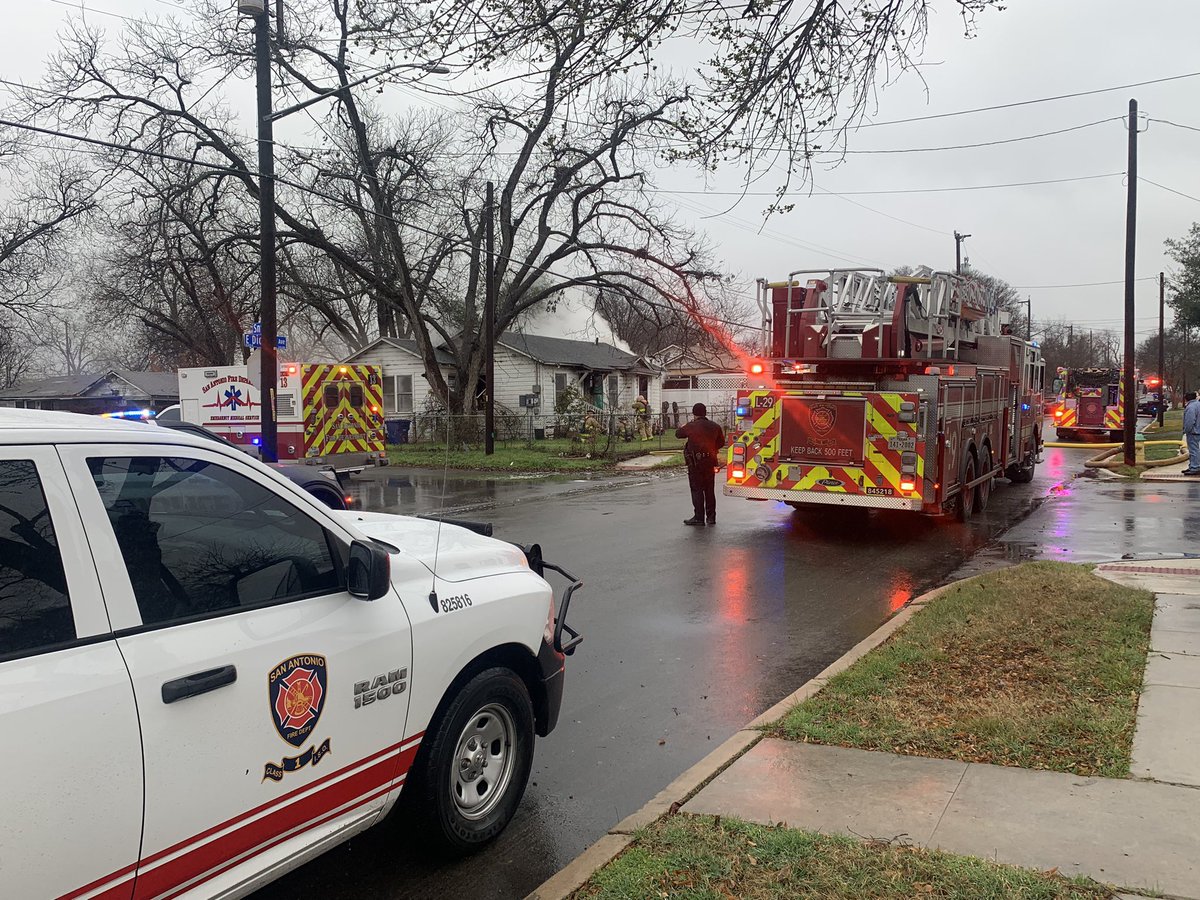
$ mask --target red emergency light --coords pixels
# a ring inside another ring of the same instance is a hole
[[[749,368],[750,374],[757,375],[761,375],[764,371],[764,364],[760,361],[755,361],[750,364]]]
[[[1154,377],[1150,377],[1146,379],[1146,385],[1150,387],[1154,387],[1158,386],[1161,382],[1160,378]]]
[[[298,374],[299,368],[297,364],[284,364],[282,373],[286,376],[294,376]]]
[[[915,482],[911,481],[900,481],[900,489],[903,491],[912,491],[916,489]]]
[[[1064,410],[1061,408],[1059,408],[1054,411],[1054,415],[1055,419],[1060,418],[1064,415]]]

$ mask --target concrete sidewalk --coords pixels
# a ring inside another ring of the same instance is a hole
[[[1157,592],[1150,653],[1134,739],[1132,779],[1104,779],[767,739],[759,742],[682,806],[684,812],[728,815],[760,822],[889,840],[897,839],[1036,869],[1055,869],[1123,887],[1200,900],[1200,686],[1200,559],[1112,563],[1098,567],[1097,573],[1113,580]]]
[[[1151,468],[1142,473],[1141,478],[1145,481],[1172,482],[1180,481],[1185,482],[1193,482],[1200,481],[1200,476],[1190,476],[1182,474],[1189,464],[1185,462],[1180,462],[1165,466]]]
[[[1123,887],[1162,892],[1176,897],[1200,898],[1200,792],[1196,788],[1120,779],[1103,779],[766,739],[760,742],[683,806],[682,812],[734,816],[746,820],[884,840],[897,840],[1041,870],[1056,868],[1067,875],[1080,874]]]

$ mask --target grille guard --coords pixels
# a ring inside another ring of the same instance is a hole
[[[532,571],[544,578],[546,570],[554,571],[567,579],[570,583],[563,592],[560,602],[556,605],[556,614],[554,622],[553,641],[554,650],[567,656],[572,655],[583,639],[577,631],[567,624],[566,619],[574,593],[583,586],[583,582],[562,567],[545,561],[539,544],[535,543],[527,546],[518,545],[522,550]],[[569,640],[563,642],[564,631]]]

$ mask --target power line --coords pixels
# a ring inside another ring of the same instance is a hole
[[[1200,132],[1200,127],[1183,124],[1164,119],[1151,117],[1147,119],[1147,121],[1165,124],[1178,128],[1191,131]]]
[[[1112,117],[1092,122],[1056,130],[1011,138],[967,144],[932,147],[889,149],[830,151],[840,154],[853,155],[874,155],[937,152],[979,148],[1004,145],[1038,139],[1077,131],[1114,121],[1123,121],[1123,117]]]
[[[1084,181],[1122,176],[1124,172],[1115,172],[1092,175],[1033,181],[945,187],[854,191],[846,191],[835,194],[831,191],[814,188],[813,193],[820,196],[835,196],[839,197],[873,195],[906,194],[915,194],[970,191],[1035,186]],[[644,189],[648,192],[687,195],[718,196],[741,196],[748,197],[765,196],[783,199],[792,195],[768,191],[727,191],[673,190],[663,189]]]
[[[1126,283],[1123,279],[1111,281],[1086,283],[1060,284],[1038,285],[1012,285],[1016,289],[1024,290],[1043,289],[1072,288],[1116,285]],[[1158,276],[1144,276],[1134,279],[1138,281],[1155,280]]]
[[[864,123],[856,128],[868,128],[961,116],[975,113],[993,111],[1062,100],[1175,81],[1200,76],[1200,71],[1184,74],[1101,88],[1058,95],[948,112],[879,122]]]
[[[1182,192],[1157,183],[1141,176],[1138,176],[1138,180],[1144,182],[1168,192],[1200,203],[1200,198]]]
[[[242,177],[262,177],[260,173],[248,167],[240,168],[219,165],[164,152],[145,149],[0,118],[0,126],[11,127],[108,149],[114,149],[145,156],[197,166],[214,172]],[[432,237],[445,238],[445,234],[354,203],[343,197],[327,194],[305,185],[274,175],[275,182],[306,192],[312,195]],[[760,326],[712,316],[698,310],[675,306],[639,297],[637,301],[653,307],[686,314],[715,323],[746,329],[755,329]],[[574,286],[576,279],[565,276],[547,267],[527,262],[503,253],[497,253],[496,257],[557,279],[569,286]]]

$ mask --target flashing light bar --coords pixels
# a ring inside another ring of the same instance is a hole
[[[128,410],[108,412],[101,414],[101,417],[115,419],[142,419],[142,420],[154,418],[154,412],[149,409],[140,409],[138,410]]]

